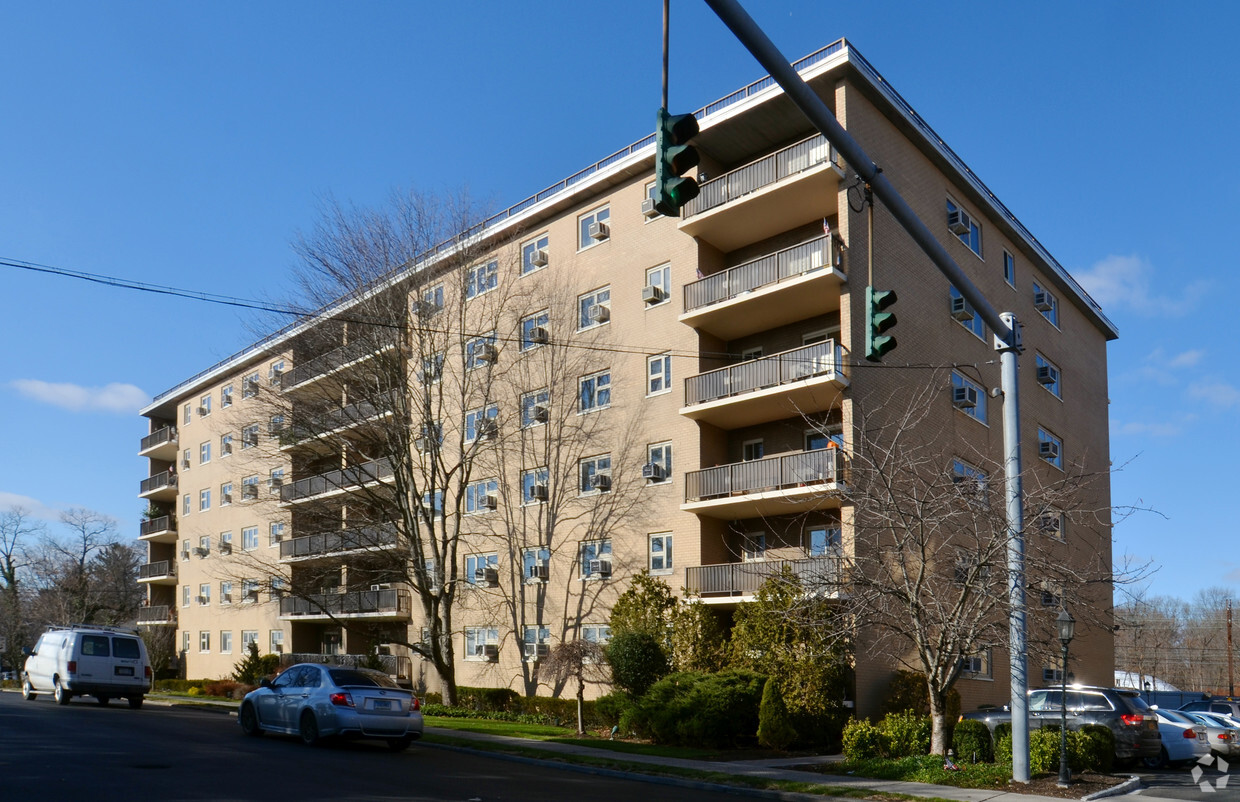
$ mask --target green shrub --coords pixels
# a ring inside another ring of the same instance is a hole
[[[1031,774],[1058,772],[1060,756],[1060,734],[1058,726],[1038,728],[1030,731],[1030,770]]]
[[[976,720],[964,719],[956,724],[953,735],[952,748],[959,762],[968,762],[973,763],[994,761],[994,750],[991,736],[988,728],[985,723]]]
[[[621,692],[614,692],[603,696],[594,701],[594,708],[597,716],[601,723],[607,726],[619,725],[621,719],[625,711],[634,704],[628,695]]]
[[[1079,733],[1081,762],[1084,770],[1091,770],[1109,774],[1112,770],[1115,752],[1115,739],[1113,731],[1105,725],[1090,724],[1082,727]]]
[[[657,682],[668,674],[669,668],[667,656],[659,642],[650,634],[642,632],[627,632],[613,637],[607,648],[607,659],[611,666],[614,684],[634,697],[641,697]]]
[[[880,729],[867,719],[852,719],[845,724],[842,734],[842,749],[845,756],[850,762],[854,761],[872,759],[882,757],[884,752],[884,736]]]
[[[777,681],[773,678],[768,678],[764,687],[759,711],[758,740],[761,745],[775,750],[782,751],[792,744],[797,738],[797,733],[792,724]]]
[[[902,670],[895,673],[889,684],[887,693],[880,707],[880,712],[884,714],[911,710],[922,716],[930,716],[929,696],[924,675],[917,672]],[[945,718],[949,725],[959,717],[961,704],[959,692],[953,688],[947,692],[945,702]]]
[[[520,695],[510,688],[482,688],[458,686],[457,691],[457,706],[471,708],[482,711],[502,711],[513,712],[518,710],[519,706]]]
[[[1011,764],[1013,757],[1013,747],[1012,738],[1009,725],[1006,731],[1002,731],[997,727],[994,736],[994,758],[996,764]]]
[[[234,667],[232,679],[240,683],[250,685],[257,685],[263,678],[272,676],[278,672],[280,668],[278,654],[260,655],[256,641],[251,641],[246,654]]]
[[[621,715],[621,730],[651,738],[661,744],[696,746],[718,748],[753,742],[757,734],[758,714],[765,677],[751,671],[732,670],[714,674],[683,672],[668,675],[651,686],[647,693]]]
[[[930,745],[930,723],[928,719],[917,715],[911,709],[897,713],[888,713],[880,722],[878,727],[883,737],[883,749],[888,758],[899,758],[928,754]]]

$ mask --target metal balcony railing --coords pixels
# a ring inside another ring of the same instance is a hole
[[[704,403],[831,373],[844,374],[845,348],[832,340],[820,342],[689,377],[685,381],[685,406]]]
[[[143,494],[159,490],[164,488],[176,486],[176,475],[169,471],[165,471],[150,477],[141,481],[140,486],[140,493]]]
[[[161,516],[140,522],[140,537],[148,536],[154,533],[163,532],[176,532],[176,520],[171,516]]]
[[[397,532],[393,526],[363,527],[356,529],[297,537],[280,543],[280,559],[292,559],[362,549],[380,548],[395,545],[397,541]]]
[[[688,312],[735,298],[741,294],[782,282],[836,264],[832,239],[824,236],[781,250],[684,285],[684,310]]]
[[[764,582],[771,577],[779,575],[786,566],[810,589],[818,589],[827,586],[838,585],[842,577],[840,556],[823,556],[793,560],[772,560],[699,566],[691,566],[686,569],[686,590],[691,594],[704,596],[711,595],[730,595],[747,596],[754,595]]]
[[[393,394],[386,394],[373,402],[365,401],[339,408],[334,408],[319,412],[307,414],[304,422],[295,422],[277,432],[281,445],[291,445],[372,419],[391,411],[395,408],[395,398]]]
[[[834,150],[822,135],[818,135],[788,147],[736,169],[718,178],[707,181],[701,185],[699,195],[685,206],[684,218],[687,219],[773,184],[783,179],[818,165],[836,161]]]
[[[290,502],[314,496],[334,490],[356,487],[391,476],[393,472],[389,459],[383,458],[341,470],[334,471],[300,480],[280,488],[281,501]]]
[[[295,366],[280,376],[281,388],[286,390],[309,380],[330,372],[343,365],[378,353],[387,349],[390,345],[365,341],[345,345]]]
[[[329,614],[342,616],[375,613],[409,613],[411,609],[411,593],[405,589],[386,589],[371,591],[355,591],[340,593],[315,594],[305,598],[285,597],[280,599],[280,616],[322,615]]]
[[[842,466],[842,459],[836,447],[725,465],[687,473],[685,499],[689,503],[727,496],[771,491],[824,482],[837,482]]]
[[[170,623],[175,621],[174,615],[172,609],[169,605],[153,605],[138,608],[137,624]]]
[[[142,438],[140,445],[140,451],[145,451],[151,448],[168,443],[175,443],[177,439],[177,428],[170,426],[160,429]]]
[[[377,658],[381,671],[397,679],[410,679],[412,662],[409,657],[401,655],[322,654],[312,653],[290,653],[279,655],[280,666],[285,667],[299,663],[315,663],[328,666],[352,668],[367,667]]]
[[[175,576],[175,564],[167,560],[162,560],[142,565],[139,569],[139,579],[149,579]]]

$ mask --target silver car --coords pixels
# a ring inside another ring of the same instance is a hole
[[[419,701],[411,691],[400,687],[386,674],[369,669],[336,667],[302,663],[290,667],[273,680],[263,679],[261,686],[244,697],[239,712],[239,727],[248,735],[257,736],[270,732],[298,735],[307,745],[315,745],[328,737],[384,739],[391,751],[402,751],[422,735],[424,726]]]
[[[1195,711],[1181,711],[1186,716],[1206,727],[1207,739],[1213,753],[1226,758],[1230,758],[1236,755],[1240,755],[1240,728],[1232,721],[1222,715]]]

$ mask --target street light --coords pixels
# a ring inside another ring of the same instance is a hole
[[[1068,648],[1074,636],[1075,620],[1064,607],[1056,618],[1058,635],[1062,648],[1061,697],[1061,730],[1060,761],[1058,786],[1065,788],[1070,785],[1071,777],[1067,759],[1067,738],[1066,734]]]

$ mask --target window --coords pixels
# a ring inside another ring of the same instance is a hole
[[[956,458],[953,462],[952,471],[953,481],[962,495],[971,500],[980,500],[985,503],[988,482],[986,474],[979,469]]]
[[[249,398],[257,396],[259,389],[259,374],[255,372],[245,377],[243,381],[243,398]]]
[[[579,226],[579,250],[588,248],[608,239],[610,235],[609,228],[609,222],[610,216],[609,207],[604,206],[578,218]]]
[[[548,471],[545,467],[536,469],[523,471],[521,476],[522,486],[522,504],[527,505],[546,502],[549,494],[548,481]]]
[[[610,407],[611,379],[609,370],[587,376],[580,379],[579,406],[579,411],[583,413]]]
[[[480,439],[485,440],[494,439],[497,432],[496,420],[498,416],[498,405],[491,405],[481,409],[468,411],[465,416],[465,442],[473,442]]]
[[[990,566],[986,564],[979,564],[978,554],[961,551],[957,553],[954,569],[954,582],[958,585],[975,585],[980,582],[984,583],[988,580]]]
[[[549,549],[543,548],[524,549],[522,555],[522,575],[527,583],[539,582],[547,579],[550,555]]]
[[[495,259],[484,264],[472,268],[467,272],[466,281],[466,299],[471,299],[496,288],[498,280],[498,263]]]
[[[671,390],[671,354],[662,354],[647,358],[647,376],[648,382],[647,395],[662,394]]]
[[[611,465],[610,454],[592,457],[580,460],[579,465],[580,484],[579,489],[581,494],[587,494],[610,491],[611,487]]]
[[[991,678],[991,663],[990,650],[986,649],[974,654],[965,656],[961,660],[961,675],[969,678]]]
[[[670,301],[671,288],[670,283],[670,265],[664,265],[646,270],[646,285],[656,289],[646,293],[645,298],[647,306],[661,305]]]
[[[1052,608],[1061,607],[1063,602],[1063,597],[1062,586],[1056,582],[1047,580],[1040,583],[1040,603],[1043,608]]]
[[[190,515],[191,509],[191,497],[188,493],[183,496],[182,514],[186,516]]]
[[[212,395],[207,395],[200,398],[199,411],[199,417],[205,417],[211,415],[212,403]]]
[[[242,498],[248,500],[258,499],[258,489],[259,477],[256,475],[243,478],[242,483]]]
[[[982,248],[980,227],[970,214],[948,198],[946,202],[947,222],[950,231],[954,234],[972,251],[978,256],[982,257]]]
[[[649,535],[649,571],[654,572],[670,572],[673,568],[673,533],[660,533]]]
[[[275,468],[270,471],[268,483],[269,489],[274,493],[279,493],[280,489],[283,485],[285,472],[285,468]]]
[[[1005,249],[1003,251],[1003,270],[1005,282],[1014,287],[1015,285],[1015,264],[1013,255]]]
[[[742,461],[753,461],[762,459],[764,455],[764,442],[761,438],[742,442]]]
[[[181,464],[182,469],[189,470],[192,464],[191,458],[192,450],[188,448],[183,450]]]
[[[984,322],[972,307],[955,287],[950,286],[950,310],[953,318],[957,320],[963,327],[971,332],[976,336],[984,340],[986,330]]]
[[[210,489],[204,489],[200,491],[199,504],[199,510],[200,512],[209,510],[211,506],[211,493]]]
[[[495,509],[498,502],[498,479],[488,479],[471,483],[466,487],[465,498],[465,514],[481,513]]]
[[[988,424],[987,407],[987,395],[982,387],[957,372],[953,371],[951,375],[953,406],[966,415],[984,424]]]
[[[210,553],[211,547],[211,540],[210,536],[205,535],[199,537],[198,546],[198,556],[205,556]]]
[[[523,394],[520,401],[521,411],[521,427],[526,428],[545,423],[549,420],[550,413],[549,402],[549,389],[542,389],[532,392]]]
[[[210,603],[210,597],[211,585],[203,583],[199,586],[197,602],[199,606],[208,606]]]
[[[231,532],[224,532],[220,534],[221,553],[231,553],[232,549],[232,543],[233,537]]]
[[[274,601],[281,599],[284,595],[286,589],[285,580],[281,577],[272,577],[269,582],[269,598]]]
[[[281,413],[281,415],[270,416],[268,428],[269,435],[275,437],[280,435],[284,429],[284,417]]]
[[[220,439],[220,453],[221,457],[231,456],[233,449],[233,434],[223,434]]]
[[[181,650],[182,654],[187,653],[190,647],[190,631],[183,631],[181,634]]]
[[[466,340],[465,347],[465,369],[470,370],[493,363],[497,360],[498,352],[495,345],[496,339],[495,332]]]
[[[474,661],[490,659],[497,654],[499,641],[497,628],[479,627],[465,627],[465,659]]]
[[[1061,439],[1039,426],[1038,433],[1038,454],[1045,461],[1059,469],[1063,470],[1063,445]]]
[[[1060,373],[1059,368],[1038,352],[1035,356],[1036,369],[1035,376],[1038,383],[1049,392],[1058,398],[1062,398],[1060,382]]]
[[[220,653],[232,653],[232,631],[220,631]]]
[[[271,653],[278,654],[283,652],[284,640],[284,632],[281,630],[271,630],[269,633],[269,644]]]
[[[610,320],[610,287],[603,287],[578,297],[579,317],[579,331],[606,323]]]
[[[444,510],[444,494],[442,490],[437,490],[433,494],[429,491],[423,494],[422,501],[423,510],[427,512],[434,518],[442,518]]]
[[[230,482],[221,484],[220,489],[220,506],[229,506],[232,502],[233,483]]]
[[[221,408],[227,408],[232,405],[233,385],[227,384],[221,390]]]
[[[548,342],[549,310],[544,310],[524,318],[520,322],[520,350],[524,352]]]
[[[550,632],[548,627],[540,626],[525,626],[524,630],[523,643],[523,659],[527,661],[535,661],[548,655],[549,651]]]
[[[191,600],[191,589],[189,585],[182,585],[182,606],[186,607],[190,606]]]
[[[189,424],[192,420],[192,403],[186,403],[183,407],[183,424]]]
[[[764,533],[751,533],[743,536],[742,543],[742,561],[747,562],[760,561],[765,559],[766,546]]]
[[[243,652],[248,653],[251,644],[257,644],[257,631],[241,631],[241,647]]]
[[[242,581],[242,601],[251,603],[258,601],[258,581],[250,579],[246,579]]]
[[[1063,681],[1063,673],[1061,668],[1044,667],[1042,669],[1042,676],[1043,682],[1061,684]],[[1058,699],[1056,699],[1054,709],[1058,710],[1060,705]]]
[[[664,216],[653,208],[656,196],[656,182],[650,182],[644,186],[648,207],[645,203],[642,208],[643,212],[644,221],[648,222],[653,219]]]
[[[282,522],[271,522],[269,529],[269,547],[273,547],[283,542],[286,524]]]
[[[549,239],[548,235],[543,235],[522,245],[522,255],[521,274],[524,275],[545,267],[549,261],[548,247]]]
[[[670,442],[648,445],[647,467],[644,474],[651,483],[666,483],[671,481],[673,464],[672,463],[672,446]],[[654,466],[653,470],[648,466]]]
[[[415,302],[414,313],[420,317],[425,318],[431,317],[441,312],[444,307],[444,287],[441,283],[422,292],[419,302]]]
[[[284,361],[280,360],[272,363],[269,367],[268,376],[270,386],[279,386],[281,382],[281,378],[286,366]]]
[[[199,631],[199,651],[205,653],[210,651],[210,631]]]
[[[182,541],[181,560],[189,560],[190,554],[190,539],[186,539]]]
[[[242,538],[242,546],[243,550],[249,551],[257,548],[259,544],[258,533],[258,526],[246,527],[241,530]]]
[[[221,604],[231,604],[233,600],[232,597],[232,591],[233,583],[230,581],[221,581],[220,586],[220,600]]]
[[[840,528],[831,526],[812,526],[806,530],[806,552],[809,557],[821,557],[837,555],[840,553],[842,541],[842,532]]]
[[[611,572],[611,560],[612,548],[610,539],[605,540],[587,541],[582,542],[580,550],[581,560],[581,576],[586,579],[599,579],[609,576]]]
[[[242,450],[247,449],[258,445],[259,431],[259,424],[253,424],[242,428]]]
[[[423,365],[418,377],[423,384],[434,384],[441,380],[443,373],[444,355],[442,352],[423,358]]]
[[[1033,523],[1038,533],[1060,540],[1064,540],[1065,516],[1062,511],[1047,509],[1037,516]]]
[[[822,450],[833,447],[842,449],[844,444],[842,426],[836,425],[826,425],[826,426],[805,431],[804,436],[804,447],[806,451]]]
[[[588,642],[604,645],[610,642],[611,638],[611,630],[609,625],[582,625],[581,630],[582,639]]]
[[[1037,282],[1033,282],[1033,296],[1034,306],[1042,315],[1046,319],[1058,328],[1059,324],[1058,311],[1058,302],[1056,297],[1051,292],[1041,287]]]

